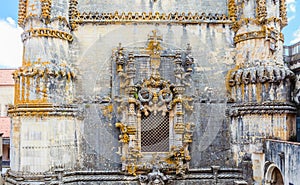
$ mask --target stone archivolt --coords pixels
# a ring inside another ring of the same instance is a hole
[[[191,55],[190,47],[184,52],[173,53],[175,66],[174,75],[176,79],[173,84],[168,80],[161,78],[159,71],[161,60],[161,53],[164,49],[161,45],[162,37],[158,35],[156,31],[153,31],[153,34],[149,36],[148,45],[147,47],[138,51],[131,51],[127,56],[126,49],[120,46],[115,52],[114,61],[116,66],[115,69],[120,82],[120,90],[121,94],[117,101],[118,102],[117,110],[118,114],[117,119],[121,120],[115,124],[121,130],[120,140],[122,147],[121,153],[122,167],[128,174],[135,175],[141,174],[144,175],[152,170],[156,174],[162,174],[159,179],[152,179],[151,174],[142,177],[143,181],[166,181],[165,176],[158,170],[163,170],[163,172],[174,173],[178,175],[183,175],[188,168],[188,163],[191,159],[188,148],[189,145],[192,141],[192,136],[194,127],[194,123],[185,122],[184,117],[188,111],[192,111],[192,107],[189,103],[193,99],[185,95],[185,89],[187,84],[183,83],[185,78],[189,78],[192,71],[193,59]],[[142,152],[141,137],[143,137],[141,127],[143,117],[147,117],[151,114],[155,115],[169,116],[167,128],[171,125],[173,131],[169,136],[169,149],[165,152]],[[135,58],[143,51],[150,59],[151,70],[152,72],[150,78],[144,78],[142,82],[134,83],[136,73]],[[182,54],[185,56],[183,60]]]

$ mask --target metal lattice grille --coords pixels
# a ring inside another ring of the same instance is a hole
[[[144,152],[168,152],[169,150],[169,115],[167,114],[163,117],[160,112],[155,115],[152,113],[147,116],[143,115],[142,114],[141,131],[141,151]]]

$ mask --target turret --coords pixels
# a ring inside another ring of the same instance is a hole
[[[15,104],[32,103],[48,103],[59,102],[62,104],[66,104],[72,102],[73,86],[73,81],[75,77],[75,73],[69,61],[69,44],[74,39],[70,32],[70,28],[68,20],[68,3],[62,0],[53,1],[49,0],[34,1],[20,0],[19,19],[19,25],[24,29],[24,33],[22,35],[22,40],[24,45],[24,49],[22,67],[16,71],[14,75],[16,82],[16,95]]]
[[[241,164],[248,160],[252,161],[253,167],[253,177],[255,182],[262,183],[263,179],[264,159],[264,153],[263,146],[264,140],[269,138],[287,140],[294,134],[295,118],[295,107],[292,102],[290,88],[291,90],[291,83],[294,79],[294,73],[284,64],[283,57],[283,34],[280,32],[287,23],[285,0],[275,0],[271,1],[261,0],[252,1],[248,0],[244,1],[237,1],[231,0],[229,3],[229,15],[233,21],[232,28],[235,34],[234,38],[234,42],[236,49],[235,67],[229,71],[227,81],[227,88],[229,97],[229,101],[231,105],[229,115],[231,117],[233,136],[233,142],[235,146],[235,158]]]
[[[13,74],[15,81],[15,103],[8,112],[12,118],[12,128],[11,161],[12,171],[34,172],[49,171],[54,170],[57,168],[74,167],[75,163],[76,148],[74,144],[74,138],[76,138],[76,129],[75,124],[78,113],[77,107],[72,104],[73,100],[73,89],[75,78],[75,72],[69,59],[69,46],[73,39],[70,29],[70,25],[68,19],[68,14],[69,4],[64,0],[42,0],[38,1],[28,0],[19,0],[19,25],[25,30],[21,36],[24,47],[22,66],[17,70]]]

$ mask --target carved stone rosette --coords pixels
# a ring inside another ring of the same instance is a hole
[[[185,116],[194,109],[190,104],[192,98],[185,95],[186,87],[191,84],[186,83],[191,76],[193,69],[193,60],[190,46],[185,50],[178,50],[170,52],[170,50],[164,50],[161,42],[163,38],[154,30],[149,37],[147,47],[136,50],[132,50],[124,48],[120,45],[114,52],[113,63],[116,72],[115,87],[117,90],[115,97],[115,107],[117,114],[117,121],[116,125],[121,131],[120,139],[121,145],[121,150],[122,169],[130,175],[144,175],[148,173],[149,177],[145,176],[141,179],[152,179],[151,181],[163,182],[166,180],[164,175],[161,175],[159,179],[153,179],[149,172],[163,174],[165,172],[183,175],[188,168],[188,164],[191,158],[189,154],[188,146],[192,141],[194,124],[186,121]],[[166,75],[163,66],[168,64],[173,68],[174,72]],[[163,78],[163,74],[168,80]],[[141,73],[139,72],[145,70]]]

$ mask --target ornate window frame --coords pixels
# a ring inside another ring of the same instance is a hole
[[[192,85],[187,83],[193,71],[193,58],[191,55],[191,48],[188,44],[187,50],[169,50],[162,48],[162,36],[158,35],[156,30],[153,30],[151,35],[148,36],[148,42],[146,47],[133,50],[125,48],[120,45],[117,49],[113,51],[113,68],[116,74],[113,80],[113,88],[117,89],[113,95],[115,99],[114,109],[116,110],[116,126],[120,129],[121,133],[119,139],[121,143],[121,152],[122,170],[131,175],[145,175],[153,170],[153,173],[167,172],[169,174],[183,175],[188,170],[189,162],[191,159],[189,152],[189,145],[192,141],[194,124],[185,121],[184,116],[193,110],[192,103],[193,98],[186,95],[186,87]],[[164,115],[169,114],[169,151],[165,152],[142,152],[141,145],[141,121],[142,114],[147,116],[150,112],[154,114],[160,114]],[[142,81],[136,82],[136,63],[135,59],[141,54],[149,57],[150,61],[151,74],[149,78],[143,78]],[[174,80],[172,81],[162,78],[160,72],[160,66],[162,57],[162,53],[170,52],[173,57],[173,61],[174,70],[173,74]]]

